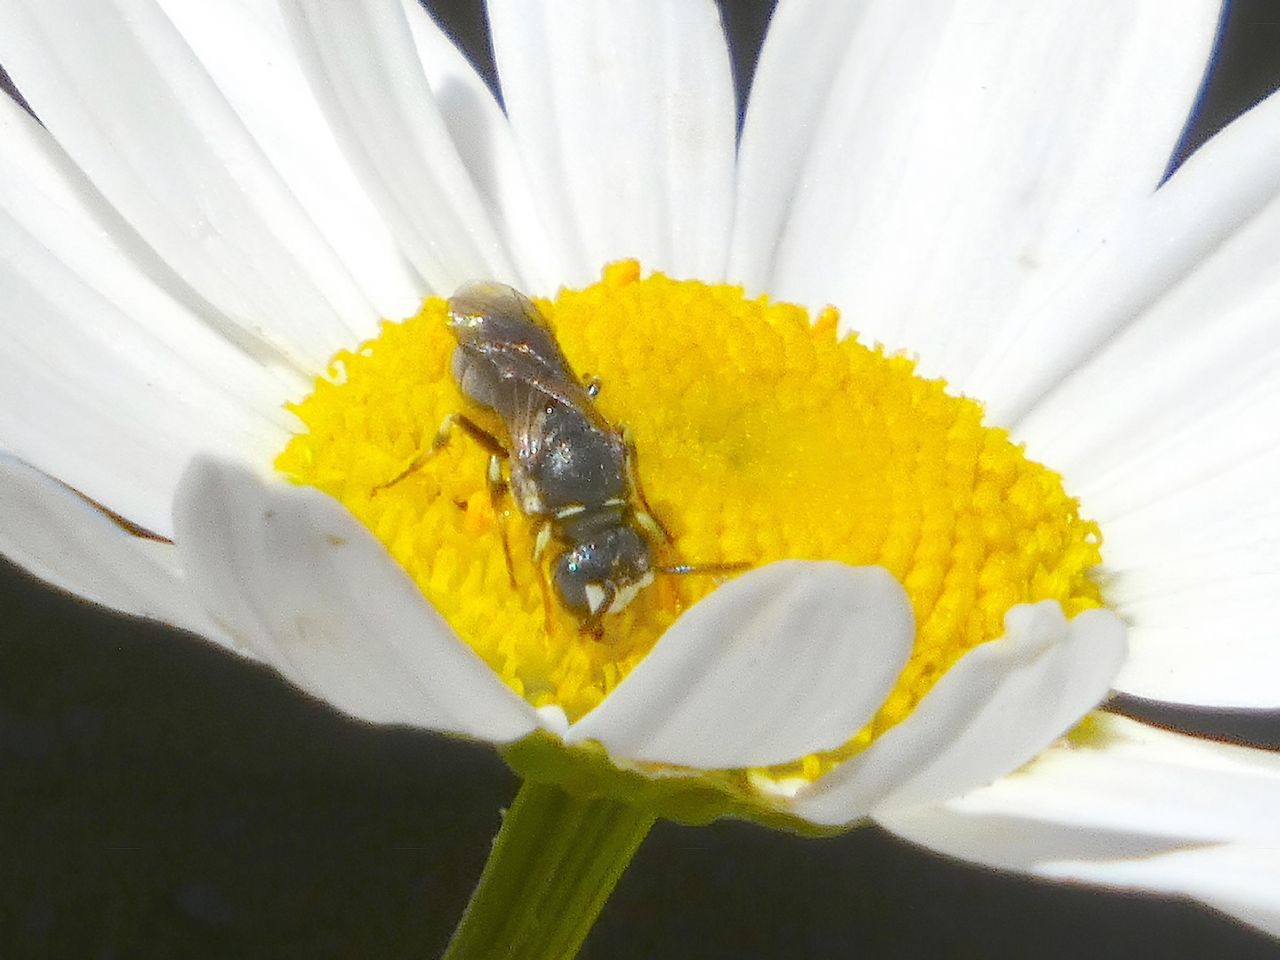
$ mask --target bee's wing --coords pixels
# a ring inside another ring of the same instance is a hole
[[[473,341],[468,348],[486,359],[501,380],[509,384],[528,387],[531,394],[553,399],[563,405],[576,408],[590,408],[590,401],[583,386],[577,379],[553,340],[549,351],[544,345],[534,345],[522,340],[518,341],[489,339]]]
[[[540,426],[548,395],[528,383],[515,386],[514,402],[507,425],[510,434],[511,450],[517,462],[525,464],[537,459],[542,443],[542,430]]]
[[[539,459],[542,448],[547,440],[547,420],[554,406],[575,413],[602,434],[617,436],[617,442],[622,443],[621,436],[596,408],[582,385],[576,381],[541,381],[534,378],[525,378],[513,382],[508,413],[504,418],[510,437],[512,451],[517,460],[525,463]],[[561,414],[557,422],[563,426],[566,421]]]
[[[511,418],[530,421],[523,425],[526,433],[534,431],[538,407],[548,400],[579,411],[601,429],[609,429],[595,409],[582,384],[565,357],[552,329],[533,303],[521,293],[503,284],[483,281],[465,285],[449,300],[450,326],[463,349],[484,362],[484,366],[517,395]],[[510,425],[514,441],[517,424]]]

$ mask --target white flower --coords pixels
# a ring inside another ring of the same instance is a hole
[[[782,1],[760,61],[735,166],[733,89],[716,9],[702,0],[580,3],[490,0],[490,19],[509,121],[462,57],[411,0],[204,3],[193,0],[0,0],[0,57],[47,128],[0,101],[0,447],[0,549],[47,580],[106,606],[167,621],[261,657],[295,682],[356,716],[510,742],[540,727],[602,742],[615,757],[715,769],[768,764],[843,742],[876,710],[912,638],[901,589],[874,569],[780,563],[745,575],[698,606],[596,711],[571,728],[520,700],[453,635],[377,542],[331,499],[271,483],[268,468],[292,426],[282,408],[337,351],[474,275],[541,292],[589,281],[607,261],[630,256],[677,276],[730,280],[805,304],[837,303],[866,337],[919,353],[923,368],[978,398],[1066,480],[1106,532],[1106,600],[1130,625],[1127,661],[1119,618],[1103,611],[1066,620],[1055,603],[1013,608],[1005,637],[966,654],[904,721],[822,779],[778,791],[779,808],[823,824],[870,816],[905,837],[972,860],[1051,876],[1183,893],[1280,934],[1280,760],[1273,754],[1209,744],[1101,714],[1070,740],[1059,739],[1113,687],[1179,703],[1255,708],[1280,706],[1278,447],[1280,332],[1267,298],[1280,272],[1280,99],[1272,97],[1224,132],[1155,192],[1200,80],[1219,13],[1214,2],[1016,4]],[[807,700],[763,699],[777,674],[813,678]],[[131,537],[62,483],[175,544]],[[796,623],[811,626],[805,657],[796,657]],[[764,717],[766,732],[744,739],[747,719]]]

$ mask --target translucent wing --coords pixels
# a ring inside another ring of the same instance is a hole
[[[450,326],[471,363],[484,370],[486,375],[509,388],[500,392],[509,398],[509,409],[496,411],[506,419],[514,440],[517,433],[526,433],[533,429],[537,410],[542,402],[554,402],[579,411],[594,424],[604,429],[610,428],[595,409],[582,384],[565,357],[552,331],[533,303],[513,288],[490,281],[465,285],[449,300]]]

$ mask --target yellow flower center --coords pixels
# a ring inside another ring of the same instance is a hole
[[[1057,599],[1069,616],[1100,602],[1088,571],[1100,561],[1098,527],[1082,518],[1057,473],[1028,460],[1003,430],[984,426],[979,403],[947,394],[944,382],[916,377],[912,361],[837,335],[837,313],[829,307],[813,323],[801,307],[745,297],[740,287],[641,276],[635,261],[607,267],[600,282],[538,303],[576,373],[601,380],[596,406],[611,423],[632,428],[643,490],[675,544],[654,543],[658,563],[765,563],[786,558],[839,560],[852,565],[883,565],[904,585],[918,624],[913,656],[876,718],[840,755],[846,755],[907,715],[940,676],[969,648],[1002,635],[1005,611],[1017,603]],[[387,485],[427,450],[446,415],[462,411],[496,436],[506,437],[501,421],[463,396],[449,371],[454,345],[444,300],[430,297],[415,318],[383,325],[378,338],[334,358],[330,372],[294,410],[306,427],[276,460],[280,471],[339,499],[378,537],[457,632],[510,687],[534,706],[559,705],[572,722],[598,704],[651,649],[675,618],[724,579],[709,575],[661,576],[620,613],[606,616],[604,637],[594,638],[557,604],[548,623],[534,553],[536,527],[511,504],[506,525],[514,563],[510,574],[486,481],[488,452],[463,431],[404,478]],[[812,778],[837,757],[798,760],[793,772]]]

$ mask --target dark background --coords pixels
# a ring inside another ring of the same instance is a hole
[[[414,732],[371,728],[335,715],[262,670],[156,625],[111,616],[37,585],[19,571],[0,565],[0,958],[414,958],[437,956],[467,898],[516,781],[490,749]],[[698,830],[660,823],[640,851],[583,951],[585,958],[947,958],[1278,957],[1277,944],[1206,910],[1172,900],[1059,886],[1000,875],[945,861],[869,830],[822,841],[802,840],[743,824],[726,823]],[[1225,24],[1218,65],[1180,155],[1280,84],[1280,2],[1236,0]],[[1122,708],[1166,723],[1258,745],[1280,746],[1280,716],[1206,715],[1127,703]],[[722,0],[741,87],[745,89],[771,4],[754,0]],[[493,74],[478,2],[432,5],[476,61]]]

